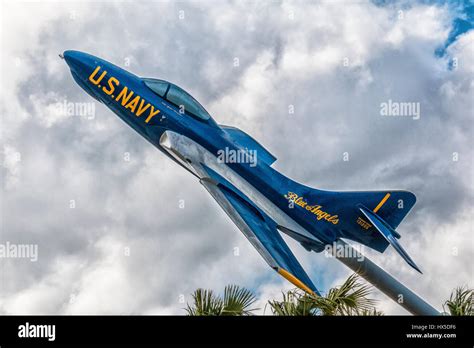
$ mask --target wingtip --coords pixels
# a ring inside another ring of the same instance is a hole
[[[401,246],[402,245],[398,245],[398,246],[400,249],[395,248],[399,253],[402,257],[410,266],[421,274],[423,274],[423,273],[420,269],[406,252]]]
[[[306,284],[289,272],[282,268],[275,268],[276,271],[282,276],[294,285],[301,289],[302,290],[311,295],[321,296],[319,292],[313,284],[308,285]]]
[[[400,245],[399,246],[401,250],[396,249],[402,257],[410,266],[421,274],[423,274],[419,267],[416,264]]]
[[[421,274],[423,274],[423,273],[416,264],[412,263],[414,264],[410,264],[413,268]]]

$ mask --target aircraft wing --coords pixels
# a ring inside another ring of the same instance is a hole
[[[316,288],[285,242],[277,230],[277,226],[275,222],[268,217],[265,213],[256,207],[244,197],[236,191],[211,179],[202,179],[201,183],[209,192],[244,234],[250,242],[257,250],[269,265],[282,276],[299,288],[311,294],[315,294],[320,295]]]

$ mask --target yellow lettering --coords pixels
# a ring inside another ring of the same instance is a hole
[[[135,112],[135,109],[138,104],[139,99],[140,101],[140,96],[136,96],[131,102],[127,104],[125,108],[129,109],[133,112]]]
[[[150,106],[150,105],[148,102],[144,108],[143,105],[145,101],[146,100],[142,99],[140,104],[136,113],[137,116],[141,116],[142,113],[147,110]]]
[[[108,89],[105,87],[102,88],[102,89],[107,95],[111,95],[115,90],[115,87],[119,85],[119,81],[114,77],[110,77],[108,81]],[[114,84],[115,82],[115,86]]]
[[[297,194],[292,192],[288,192],[284,197],[293,202],[297,205],[314,214],[317,220],[323,220],[323,219],[336,225],[339,221],[338,215],[332,215],[322,210],[323,207],[320,205],[309,205],[303,197]]]
[[[127,87],[124,87],[115,100],[118,101],[122,98],[122,103],[121,101],[122,106],[125,106],[130,98],[131,98],[134,93],[133,91],[130,91],[130,94],[127,95],[128,89]]]
[[[157,109],[158,110],[154,111],[154,107],[152,104],[151,107],[150,113],[146,120],[145,119],[145,123],[147,123],[156,115],[161,111]]]
[[[372,227],[371,225],[360,217],[358,217],[357,222],[360,226],[366,230],[370,228],[371,227]],[[338,222],[336,222],[332,222],[335,224]],[[336,220],[338,221],[338,219]],[[337,218],[337,215],[336,216]]]
[[[300,205],[298,206],[305,207],[307,203],[307,202],[304,201],[302,197],[298,197],[300,198],[296,199],[295,204]]]
[[[89,77],[89,81],[95,85],[99,84],[102,79],[103,79],[107,72],[108,71],[103,71],[100,77],[96,80],[94,80],[95,75],[97,74],[101,67],[100,66],[96,66],[98,67],[93,71]]]

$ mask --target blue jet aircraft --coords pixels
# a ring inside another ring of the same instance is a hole
[[[277,158],[248,134],[237,128],[218,124],[192,96],[175,84],[159,79],[139,77],[109,62],[83,52],[68,50],[61,56],[67,63],[74,79],[88,94],[111,109],[116,115],[166,155],[195,176],[239,228],[268,264],[273,269],[296,286],[311,294],[320,294],[283,239],[280,233],[286,234],[297,241],[308,251],[321,252],[338,239],[350,239],[382,253],[390,244],[410,266],[421,272],[399,243],[400,235],[395,230],[414,205],[417,197],[412,193],[405,191],[393,191],[341,192],[320,190],[300,184],[283,175],[272,167]]]

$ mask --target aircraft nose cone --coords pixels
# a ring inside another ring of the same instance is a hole
[[[80,74],[86,69],[89,62],[88,55],[82,52],[71,50],[66,50],[63,54],[63,56],[66,62],[70,68],[72,70],[78,74]]]
[[[80,64],[80,57],[78,57],[78,52],[70,50],[66,50],[63,54],[63,56],[66,62],[70,68],[75,70]]]

